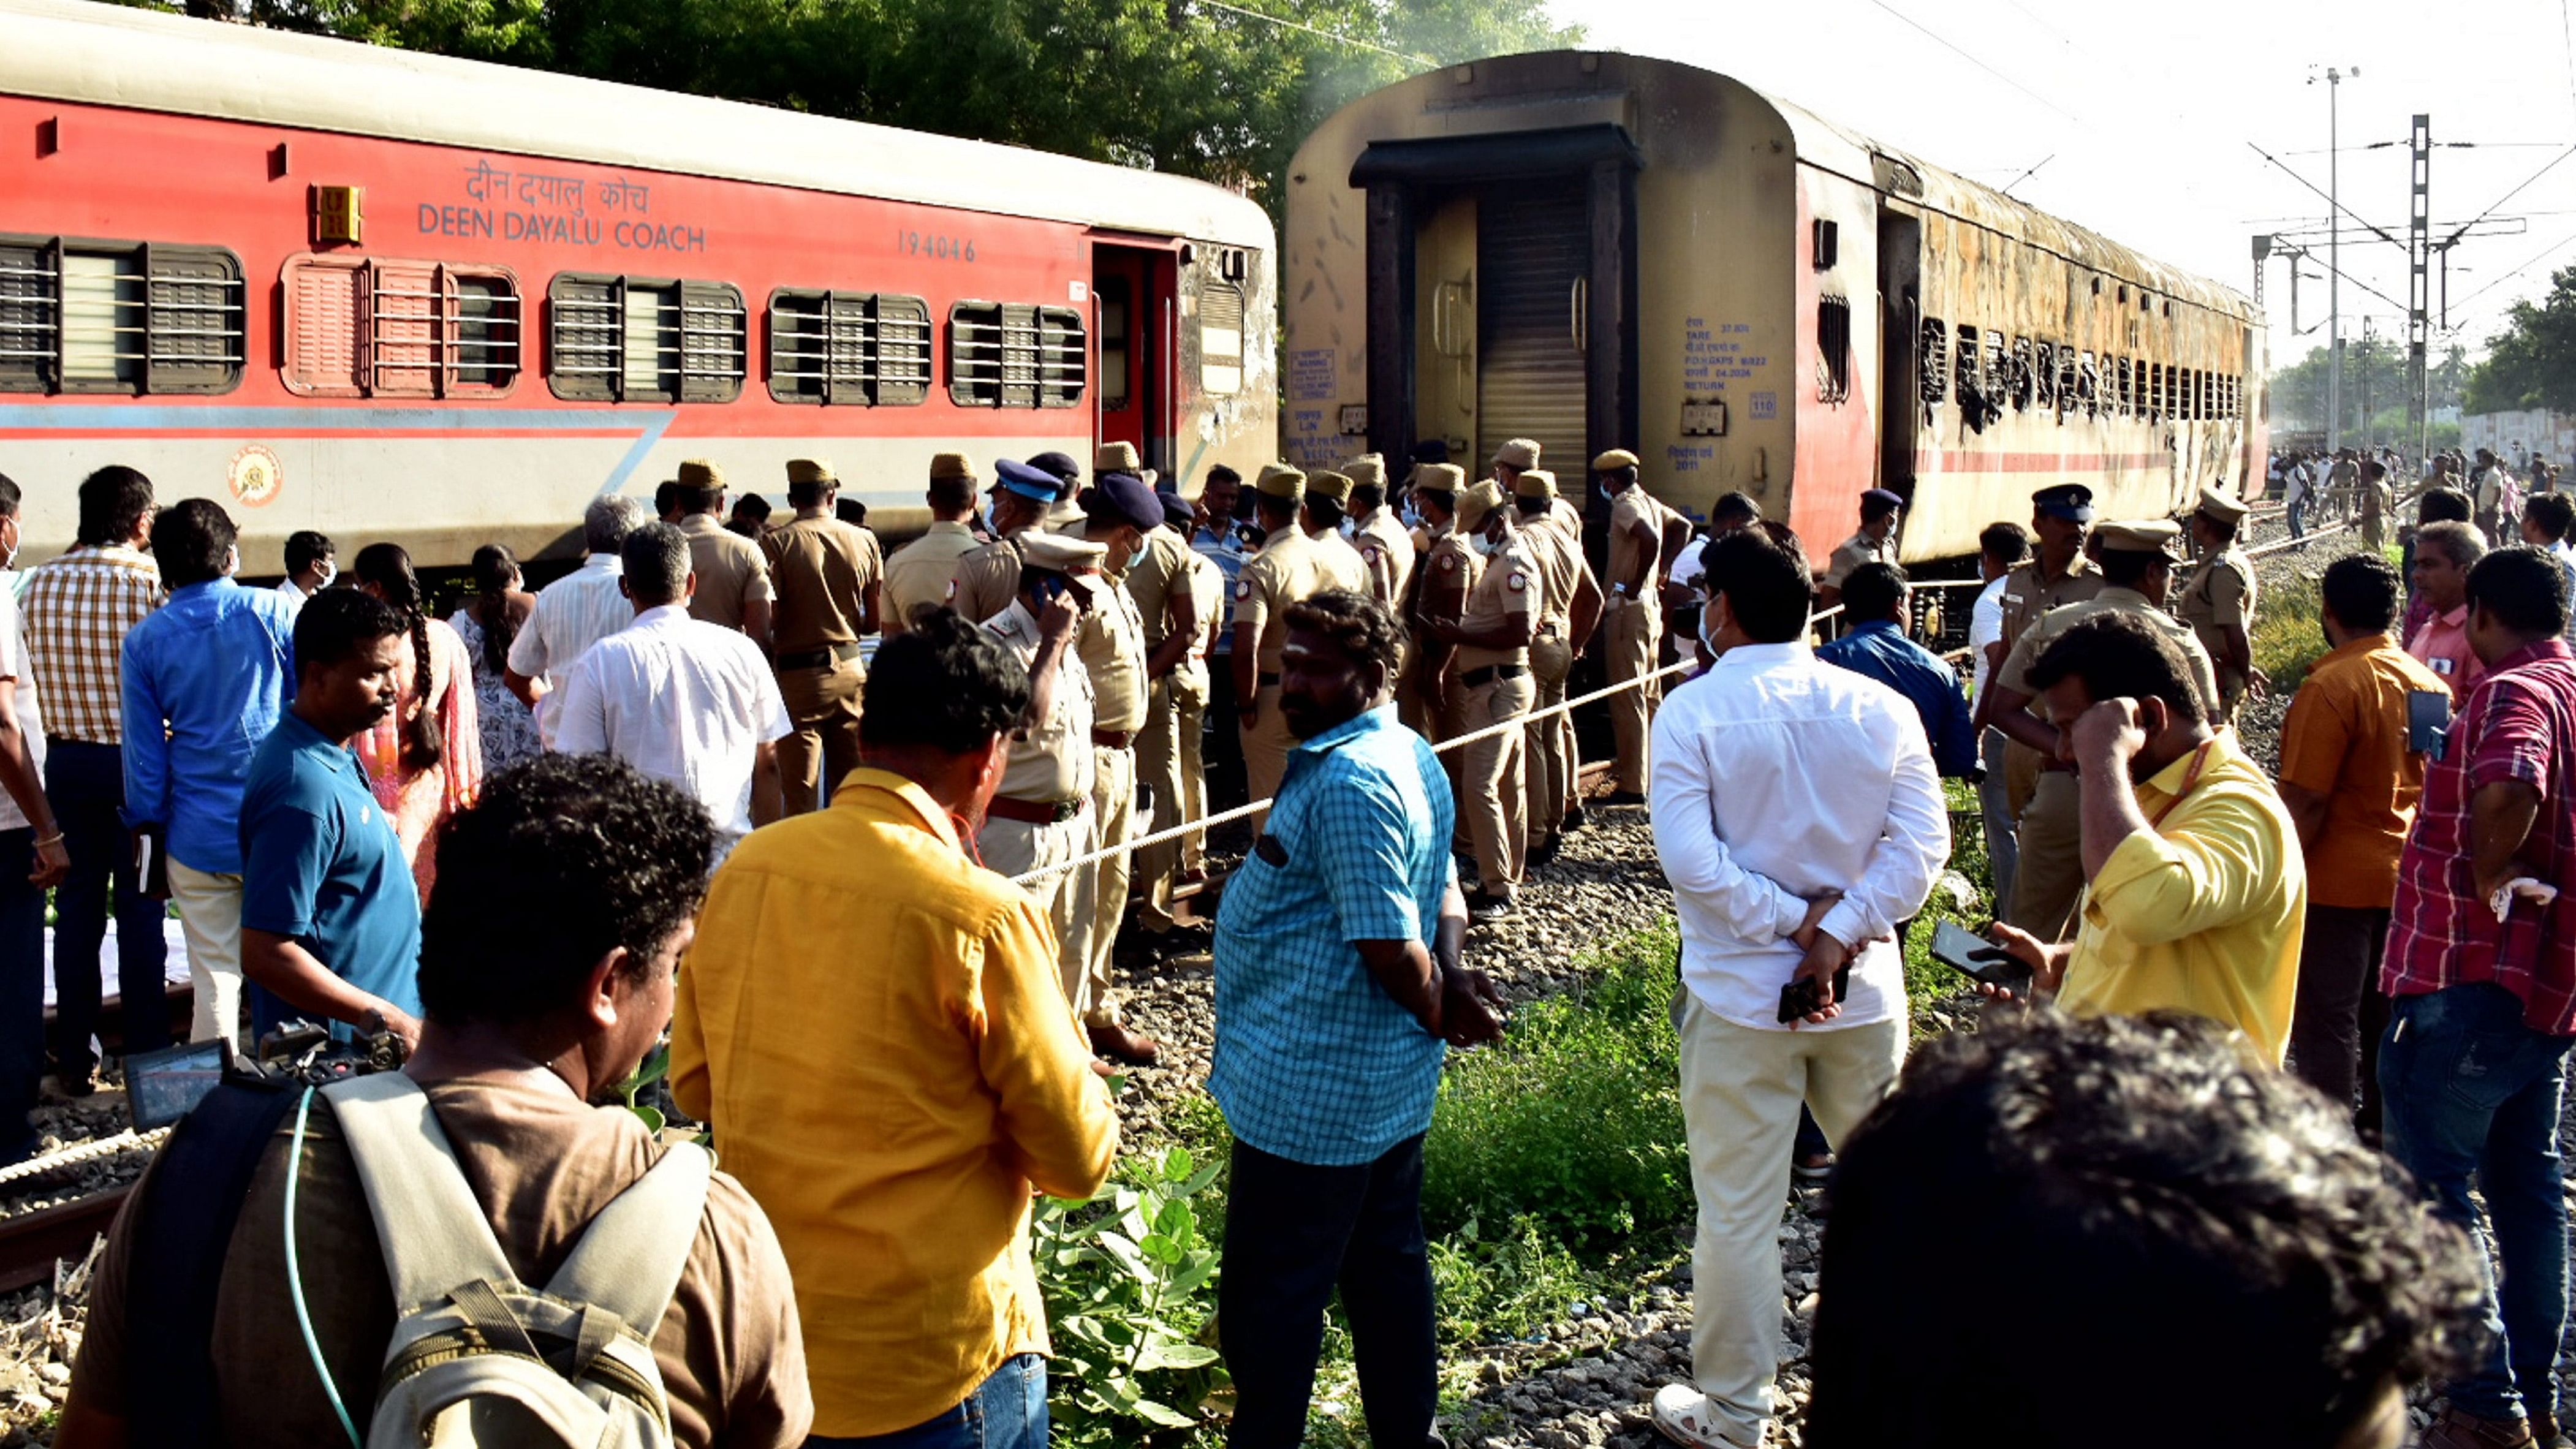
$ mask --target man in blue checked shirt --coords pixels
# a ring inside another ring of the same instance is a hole
[[[1937,771],[1942,777],[1967,778],[1978,768],[1978,743],[1971,713],[1955,668],[1907,636],[1907,578],[1898,565],[1874,561],[1854,568],[1844,581],[1841,597],[1852,630],[1844,636],[1815,648],[1816,658],[1884,683],[1906,698],[1921,719]]]
[[[1360,593],[1328,590],[1290,607],[1279,704],[1295,737],[1264,835],[1225,891],[1215,937],[1217,1040],[1210,1086],[1235,1137],[1220,1290],[1220,1341],[1237,1390],[1234,1449],[1264,1449],[1301,1443],[1329,1299],[1338,1285],[1354,1341],[1370,1441],[1384,1449],[1431,1444],[1437,1390],[1432,1288],[1421,1220],[1422,1149],[1447,1045],[1471,1046],[1500,1036],[1500,998],[1486,977],[1459,964],[1468,917],[1448,848],[1456,809],[1444,772],[1425,741],[1399,724],[1389,696],[1404,635],[1388,607]]]

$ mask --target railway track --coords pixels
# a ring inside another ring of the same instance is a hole
[[[126,1184],[0,1220],[0,1294],[52,1282],[62,1260],[77,1261],[86,1255],[97,1237],[107,1232],[134,1186]]]

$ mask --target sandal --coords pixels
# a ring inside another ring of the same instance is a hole
[[[1652,1403],[1651,1418],[1654,1427],[1664,1438],[1687,1449],[1758,1449],[1759,1439],[1750,1447],[1728,1437],[1720,1430],[1716,1411],[1707,1396],[1690,1384],[1668,1384],[1658,1390]]]

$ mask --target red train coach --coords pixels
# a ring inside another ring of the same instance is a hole
[[[1260,207],[1222,187],[1061,157],[682,95],[66,0],[0,0],[0,467],[24,487],[30,562],[70,544],[76,481],[105,462],[140,466],[168,498],[215,496],[242,522],[247,568],[271,571],[290,531],[401,540],[425,566],[459,566],[485,540],[565,554],[586,500],[605,490],[647,494],[687,456],[718,460],[738,488],[783,494],[785,460],[821,454],[884,526],[916,527],[928,458],[946,449],[988,460],[1124,439],[1164,472],[1193,480],[1218,461],[1249,471],[1276,441],[1273,230]]]
[[[1310,464],[1374,447],[1394,457],[1418,438],[1442,438],[1481,462],[1504,438],[1532,436],[1560,473],[1615,445],[1639,452],[1651,490],[1701,517],[1721,492],[1741,489],[1797,528],[1818,560],[1855,527],[1857,494],[1883,484],[1912,500],[1898,544],[1908,562],[1965,556],[1988,521],[2028,518],[2028,493],[2054,480],[2089,484],[2109,517],[2163,515],[2205,484],[2258,482],[2264,437],[2262,319],[2243,297],[1718,75],[1668,60],[1562,50],[1490,59],[1423,74],[1353,101],[1314,130],[1290,165],[1282,278],[1286,447]]]

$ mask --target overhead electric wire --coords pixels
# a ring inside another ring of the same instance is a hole
[[[2493,214],[2514,197],[2572,156],[2576,156],[2576,145],[2571,145],[2530,176],[2506,193],[2484,211],[2452,233],[2449,239],[2439,245],[2446,246],[2460,241],[2469,229]]]
[[[1342,44],[1437,69],[1441,62],[1430,57],[1405,53],[1352,37],[1328,31],[1304,22],[1254,11],[1222,0],[1190,0],[1197,3],[1275,25],[1300,31]]]
[[[2576,241],[2576,233],[2570,233],[2516,267],[2490,280],[2476,290],[2452,305],[2462,308],[2507,281],[2525,272]]]
[[[1872,4],[1981,70],[2008,85],[2063,118],[2078,125],[2088,124],[2084,120],[1983,60],[1948,38],[1894,7],[1885,0],[1871,0]]]
[[[2351,219],[2354,223],[2393,245],[2405,246],[2386,230],[2366,221],[2330,193],[2312,183],[2285,162],[2249,139],[2246,143],[2256,154],[2329,203],[2330,207]]]

